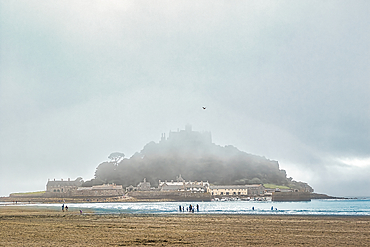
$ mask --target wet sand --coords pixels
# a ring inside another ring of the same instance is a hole
[[[60,212],[33,207],[4,206],[0,208],[0,246],[148,246],[246,246],[250,245],[263,246],[368,246],[370,242],[370,217],[304,216],[234,215],[214,215],[190,214],[186,213],[169,215],[98,215],[91,213],[85,213],[80,215],[78,211]]]

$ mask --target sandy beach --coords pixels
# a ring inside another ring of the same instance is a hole
[[[149,246],[246,246],[250,245],[261,246],[270,246],[274,245],[287,246],[365,246],[370,244],[370,217],[304,216],[235,215],[213,215],[191,214],[156,215],[101,215],[85,212],[81,215],[76,211],[65,212],[42,209],[36,207],[4,206],[0,208],[0,246]]]

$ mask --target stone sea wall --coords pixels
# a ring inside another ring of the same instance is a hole
[[[45,193],[45,196],[48,197],[72,197],[70,198],[77,197],[107,197],[118,196],[122,196],[124,195],[124,191],[122,190],[74,190],[64,193],[59,193],[49,192]]]
[[[311,193],[309,192],[276,192],[272,193],[272,201],[311,201]]]
[[[210,201],[212,196],[208,193],[193,193],[189,192],[171,191],[134,191],[136,192],[132,192],[128,193],[129,196],[142,200],[146,200],[144,199],[151,200],[156,199],[160,200],[181,201]]]

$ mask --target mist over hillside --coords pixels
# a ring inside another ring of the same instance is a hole
[[[264,157],[253,155],[239,150],[235,147],[230,145],[223,147],[212,143],[211,132],[201,132],[193,131],[191,125],[186,125],[185,130],[179,130],[175,132],[170,132],[168,137],[162,133],[161,140],[157,143],[153,141],[145,145],[141,151],[136,153],[131,158],[124,158],[124,153],[114,153],[109,156],[110,161],[101,163],[96,169],[95,178],[89,181],[85,182],[84,186],[88,186],[106,183],[114,183],[125,186],[136,185],[145,178],[150,182],[152,186],[157,186],[159,180],[168,180],[175,179],[180,173],[185,180],[200,181],[208,181],[212,184],[218,185],[249,184],[274,184],[300,190],[313,190],[307,183],[293,181],[293,178],[287,178],[285,170],[280,169],[277,161],[267,159]]]

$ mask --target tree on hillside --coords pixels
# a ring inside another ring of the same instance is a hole
[[[109,162],[112,162],[117,165],[125,156],[123,153],[117,152],[113,152],[115,153],[111,153],[108,157],[111,161]]]

